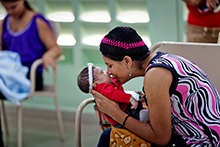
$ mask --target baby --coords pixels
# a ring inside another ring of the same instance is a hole
[[[141,117],[142,121],[146,122],[149,118],[147,113],[142,114],[143,112],[141,114],[144,116],[140,116],[139,117],[139,112],[143,109],[142,102],[138,101],[130,94],[125,93],[121,83],[112,78],[105,72],[99,67],[89,64],[89,66],[84,68],[80,73],[77,80],[78,86],[82,92],[87,93],[89,93],[89,89],[93,88],[108,98],[119,103],[120,108],[126,113],[136,119],[140,120],[140,117]],[[110,124],[116,127],[123,127],[120,124],[107,115],[105,115]],[[146,109],[145,112],[147,112]]]

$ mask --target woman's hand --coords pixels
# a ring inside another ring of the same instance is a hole
[[[51,54],[54,52],[50,51],[48,51],[43,55],[42,60],[43,58],[43,65],[45,70],[48,71],[48,66],[52,66],[53,70],[56,71],[56,64],[54,58],[55,57]]]
[[[209,10],[212,11],[215,7],[216,9],[216,4],[220,3],[219,2],[218,0],[206,0],[206,4]]]
[[[101,112],[102,112],[110,116],[114,119],[114,114],[120,111],[122,111],[119,107],[118,103],[111,100],[105,97],[105,96],[94,90],[90,90],[90,92],[94,97],[97,104]]]

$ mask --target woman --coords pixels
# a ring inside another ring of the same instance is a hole
[[[187,42],[191,42],[210,43],[218,43],[218,41],[220,30],[220,12],[218,7],[215,6],[219,4],[219,0],[182,0],[185,2],[189,12],[187,22],[187,30],[186,34],[187,38]]]
[[[26,0],[0,0],[2,5],[8,13],[6,17],[1,21],[0,30],[0,50],[7,50],[17,52],[20,54],[22,64],[30,69],[31,66],[36,59],[43,58],[43,65],[38,68],[36,74],[36,90],[42,90],[43,86],[43,80],[42,76],[43,66],[47,70],[50,64],[56,72],[56,65],[54,59],[61,55],[61,50],[57,44],[53,32],[52,28],[48,21],[41,15],[33,11]],[[4,146],[2,141],[1,130],[0,131],[0,147]],[[0,92],[0,98],[4,100],[4,97]],[[27,76],[30,79],[30,70]]]
[[[48,21],[41,15],[31,9],[31,8],[26,0],[0,0],[1,3],[8,13],[1,23],[0,32],[0,50],[7,50],[17,52],[20,54],[22,64],[30,68],[33,62],[41,57],[43,60],[43,65],[46,70],[48,70],[48,65],[52,66],[55,71],[56,69],[56,65],[54,59],[61,54],[61,50],[57,44],[53,32],[52,28]],[[42,72],[42,66],[37,69],[36,78],[36,90],[42,90],[43,85]],[[28,76],[29,79],[29,73]]]
[[[94,90],[89,91],[94,95],[97,104],[100,110],[110,116],[129,130],[140,137],[152,143],[152,146],[162,146],[176,144],[176,146],[218,146],[219,144],[220,124],[219,97],[218,93],[209,79],[195,64],[183,58],[167,53],[151,53],[138,34],[132,28],[124,27],[116,27],[107,34],[101,41],[100,48],[103,60],[107,67],[107,73],[123,84],[136,77],[144,77],[143,84],[143,89],[147,99],[150,121],[150,123],[144,123],[134,119],[120,110],[118,104],[108,99],[104,96]],[[111,130],[105,130],[102,135],[98,146],[104,146],[103,136],[108,136]],[[109,139],[105,147],[110,145]]]

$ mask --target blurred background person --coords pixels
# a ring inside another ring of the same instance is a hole
[[[27,78],[30,78],[30,70],[31,66],[36,59],[43,58],[43,66],[39,66],[36,72],[36,90],[43,90],[43,80],[42,75],[43,67],[48,71],[48,66],[52,66],[56,72],[56,65],[54,59],[61,55],[61,50],[56,41],[55,37],[53,33],[53,29],[49,22],[43,16],[36,12],[32,10],[32,9],[26,0],[0,0],[2,5],[8,13],[1,23],[0,30],[0,50],[6,50],[16,52],[20,54],[22,65],[29,67],[29,73],[27,74]],[[3,146],[2,138],[0,135],[0,142],[0,146]],[[0,93],[0,99],[5,97]]]
[[[219,1],[217,0],[183,0],[186,4],[189,11],[187,23],[187,42],[209,43],[218,43],[218,39],[220,30],[220,12],[218,9]]]

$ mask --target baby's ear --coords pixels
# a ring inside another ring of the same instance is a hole
[[[93,87],[97,87],[95,86],[98,85],[98,82],[96,81],[92,84]]]

